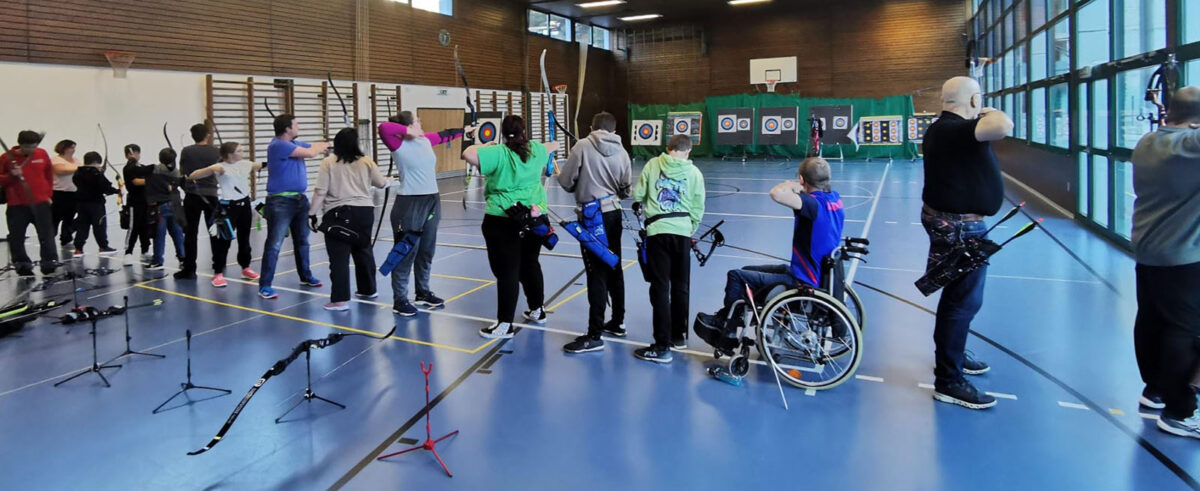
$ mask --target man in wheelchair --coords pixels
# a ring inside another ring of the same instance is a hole
[[[782,285],[789,289],[804,284],[818,289],[821,285],[822,263],[840,244],[845,219],[842,200],[839,194],[831,189],[831,168],[827,161],[818,157],[809,157],[799,165],[798,180],[781,182],[770,191],[770,196],[776,203],[792,209],[795,218],[792,242],[790,264],[749,266],[727,272],[723,307],[714,314],[699,313],[694,328],[699,337],[718,350],[728,351],[738,347],[737,331],[739,315],[731,315],[730,309],[740,300],[744,299],[747,286],[758,295],[764,295],[776,285]],[[767,298],[755,298],[755,303],[765,302]],[[736,320],[727,323],[727,318]]]

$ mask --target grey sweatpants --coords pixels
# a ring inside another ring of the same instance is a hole
[[[408,255],[391,273],[392,287],[395,301],[407,298],[409,273],[415,269],[415,289],[418,296],[432,293],[429,284],[432,263],[435,252],[441,209],[439,194],[397,196],[390,217],[394,240],[399,240],[401,232],[421,232],[417,239],[416,251]]]

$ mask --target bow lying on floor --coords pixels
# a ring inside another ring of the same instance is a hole
[[[238,404],[215,436],[203,447],[187,454],[193,456],[206,452],[222,440],[249,401],[263,385],[267,380],[284,372],[290,364],[296,360],[302,354],[314,348],[322,349],[337,343],[347,337],[360,336],[383,340],[390,338],[397,328],[394,326],[389,332],[381,336],[375,336],[357,333],[334,333],[324,338],[305,340],[298,344],[288,356],[276,362],[251,388]]]

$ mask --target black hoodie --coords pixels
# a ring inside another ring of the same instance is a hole
[[[108,179],[103,174],[103,167],[92,165],[86,165],[79,168],[71,179],[77,188],[77,193],[76,197],[77,201],[93,203],[97,202],[103,203],[107,195],[113,195],[119,192]]]

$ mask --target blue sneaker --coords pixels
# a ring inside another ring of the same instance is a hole
[[[264,299],[276,299],[278,296],[274,289],[268,286],[266,287],[261,287],[259,290],[259,296]]]
[[[1196,410],[1190,417],[1181,420],[1172,418],[1165,416],[1160,417],[1157,423],[1158,428],[1167,433],[1178,436],[1200,439],[1200,410]]]
[[[309,278],[301,281],[301,285],[307,287],[318,288],[324,285],[318,278],[314,277]]]
[[[414,306],[406,299],[402,299],[394,302],[393,308],[392,310],[394,314],[409,317],[414,316],[418,313],[418,309]]]

